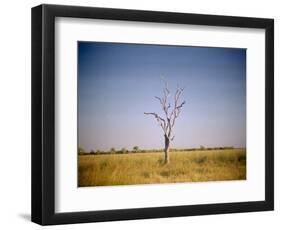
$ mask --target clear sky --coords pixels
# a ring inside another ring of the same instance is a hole
[[[164,144],[163,131],[152,116],[144,115],[144,112],[156,112],[163,115],[160,104],[154,96],[162,96],[162,91],[164,84],[164,78],[173,94],[178,85],[185,88],[182,99],[186,101],[181,113],[176,122],[174,130],[175,138],[171,145],[172,148],[190,148],[202,146],[223,146],[246,147],[246,50],[244,49],[151,45],[91,42],[78,42],[78,145],[86,150],[107,150],[113,147],[117,149],[124,148],[131,149],[134,145],[142,149],[163,148]]]

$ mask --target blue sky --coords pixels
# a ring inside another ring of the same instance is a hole
[[[130,149],[134,146],[138,146],[142,149],[163,148],[164,139],[163,132],[152,116],[144,115],[144,112],[154,112],[162,114],[161,106],[154,96],[162,96],[162,90],[166,81],[172,93],[176,90],[177,85],[185,88],[182,99],[186,101],[180,116],[176,121],[174,130],[175,138],[171,145],[172,148],[190,148],[202,146],[225,146],[246,147],[246,49],[175,46],[89,42],[78,42],[78,145],[87,150],[109,150],[112,146],[116,149],[125,148]]]

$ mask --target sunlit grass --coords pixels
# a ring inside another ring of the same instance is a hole
[[[196,182],[211,181],[234,180],[246,180],[246,149],[229,149],[227,150],[182,151],[170,152],[170,163],[167,165],[163,164],[163,153],[141,153],[123,154],[101,155],[82,155],[78,156],[78,186],[95,186],[118,185],[143,184],[171,183],[180,182]]]

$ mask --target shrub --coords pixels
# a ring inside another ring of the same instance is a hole
[[[99,150],[96,150],[96,154],[98,155],[103,153]]]
[[[139,151],[139,147],[138,146],[134,146],[133,148],[133,152],[138,152]]]
[[[115,148],[112,147],[110,150],[111,155],[112,154],[115,154],[116,152]]]
[[[200,150],[205,150],[205,147],[201,145],[200,148]]]
[[[90,154],[94,155],[96,153],[94,152],[96,151],[92,150],[91,149]]]
[[[121,151],[121,153],[126,154],[124,153],[128,153],[128,150],[126,148],[122,148]]]

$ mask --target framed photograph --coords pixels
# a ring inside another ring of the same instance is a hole
[[[238,17],[101,8],[51,5],[40,5],[32,9],[32,221],[42,225],[185,216],[274,210],[274,19]]]

